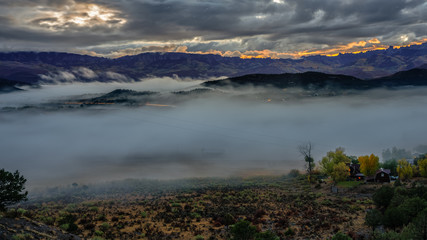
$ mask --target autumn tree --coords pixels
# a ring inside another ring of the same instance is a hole
[[[413,160],[413,164],[418,166],[418,161],[423,161],[421,160],[427,159],[427,154],[419,154],[419,156],[414,158]]]
[[[398,161],[397,171],[400,179],[402,180],[406,180],[412,178],[413,174],[413,169],[410,163],[405,159],[402,159]]]
[[[347,164],[351,162],[351,159],[344,153],[345,149],[341,147],[337,147],[335,151],[336,152],[332,151],[327,152],[326,156],[322,158],[322,159],[319,164],[322,171],[326,174],[332,176],[332,173],[334,170],[335,165],[342,163]],[[348,167],[347,169],[347,174],[348,172]]]
[[[420,174],[423,177],[427,177],[427,158],[423,159],[418,161],[418,166]]]
[[[326,156],[327,157],[323,157],[321,161],[319,163],[321,171],[327,175],[331,176],[333,171],[333,169],[335,165],[332,159]]]
[[[9,172],[2,169],[0,171],[0,211],[4,211],[6,206],[19,202],[27,199],[28,192],[23,192],[25,188],[24,185],[26,181],[24,177],[20,175],[18,171],[14,173]]]
[[[360,169],[362,173],[366,176],[370,176],[374,175],[379,167],[379,157],[373,154],[369,155],[363,156],[360,156],[358,159],[360,163]]]
[[[307,142],[307,143],[299,145],[298,148],[298,149],[300,153],[304,158],[304,160],[306,164],[306,169],[309,176],[309,180],[311,183],[312,179],[312,172],[315,166],[314,160],[312,156],[312,150],[313,146],[311,142]]]
[[[331,174],[332,179],[336,182],[342,181],[346,180],[349,175],[349,167],[343,162],[337,163],[339,164],[334,165],[333,170]]]

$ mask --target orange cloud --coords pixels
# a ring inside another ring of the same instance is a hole
[[[370,40],[367,42],[375,44],[379,44],[381,42],[376,38],[374,38]]]
[[[82,51],[80,53],[96,56],[100,56],[116,58],[128,55],[134,55],[146,52],[176,52],[192,54],[209,54],[220,55],[224,57],[239,57],[243,59],[262,58],[280,59],[283,58],[292,58],[296,59],[307,56],[319,55],[328,56],[338,56],[339,54],[350,53],[356,54],[376,50],[384,50],[390,47],[387,45],[383,45],[377,38],[373,38],[366,41],[351,42],[346,44],[324,49],[317,49],[300,51],[290,52],[277,52],[266,49],[264,50],[254,50],[241,52],[239,51],[221,51],[212,49],[205,51],[188,51],[188,47],[184,45],[177,45],[173,44],[169,45],[160,45],[146,46],[138,48],[131,48],[118,50],[105,55],[98,54],[94,52]],[[392,47],[397,49],[403,47],[407,47],[413,45],[419,45],[427,42],[427,37],[410,43],[406,45],[396,46]]]
[[[300,58],[306,56],[318,55],[329,56],[338,56],[339,54],[352,53],[354,54],[377,50],[384,50],[388,48],[388,45],[382,45],[380,41],[376,38],[372,38],[372,39],[365,41],[352,42],[344,45],[338,45],[334,47],[326,49],[311,50],[299,51],[288,53],[283,53],[273,52],[269,50],[255,51],[251,51],[243,53],[240,57],[244,59],[253,58]],[[425,38],[420,40],[412,42],[406,45],[398,46],[394,46],[394,48],[407,47],[413,45],[419,45],[427,42],[427,38]]]

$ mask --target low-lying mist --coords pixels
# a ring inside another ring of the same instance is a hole
[[[18,170],[28,179],[28,187],[47,186],[73,183],[86,183],[131,178],[172,179],[176,178],[262,174],[282,174],[294,168],[303,169],[304,163],[297,150],[299,144],[310,141],[314,144],[314,155],[316,162],[327,152],[340,146],[345,148],[348,155],[380,154],[383,149],[395,146],[409,149],[427,142],[426,120],[427,116],[427,89],[422,88],[396,90],[374,90],[350,96],[339,96],[326,98],[312,97],[289,102],[221,96],[198,97],[179,104],[173,108],[149,107],[106,107],[102,109],[85,109],[69,111],[0,111],[0,139],[1,167],[11,171]],[[118,83],[99,83],[44,86],[40,89],[30,89],[24,92],[0,94],[0,107],[42,103],[54,99],[83,94],[104,93],[120,88],[144,91],[173,91],[195,88],[201,81],[183,81],[171,79],[160,79],[160,85],[153,80],[130,84]]]

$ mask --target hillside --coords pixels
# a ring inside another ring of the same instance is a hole
[[[32,85],[24,82],[14,81],[7,80],[5,79],[1,79],[0,77],[0,93],[5,93],[17,91],[21,91],[23,90],[19,87],[23,86]]]
[[[279,88],[295,88],[297,87],[309,90],[330,89],[335,90],[366,90],[383,87],[425,86],[427,86],[427,69],[421,68],[417,68],[396,73],[390,76],[368,80],[363,80],[353,77],[345,75],[338,75],[315,72],[309,72],[292,74],[288,73],[284,74],[259,74],[247,75],[239,77],[230,78],[222,80],[210,81],[203,83],[204,86],[209,87],[240,87],[249,85],[252,86],[269,86]]]
[[[27,210],[26,214],[51,226],[58,226],[67,220],[67,224],[76,226],[68,231],[84,239],[90,239],[97,236],[108,239],[231,239],[230,227],[241,219],[248,219],[260,233],[270,229],[282,239],[326,239],[341,231],[356,237],[363,237],[370,232],[364,224],[364,212],[372,206],[371,195],[376,187],[359,185],[350,190],[341,188],[339,194],[330,193],[330,183],[324,183],[316,186],[308,184],[304,176],[293,177],[281,176],[261,176],[247,178],[236,177],[227,179],[209,178],[188,179],[165,181],[132,179],[96,185],[79,185],[59,187],[33,196],[29,202],[21,204],[21,208]]]

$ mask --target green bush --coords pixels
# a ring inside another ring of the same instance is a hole
[[[414,239],[426,239],[427,237],[427,209],[425,209],[421,212],[420,212],[413,222],[414,227],[412,233],[414,237]]]
[[[201,235],[197,235],[197,237],[196,235],[194,239],[197,240],[204,240],[205,238]]]
[[[68,231],[69,227],[70,227],[68,223],[64,224],[63,224],[59,226],[59,228],[65,231]]]
[[[392,187],[388,186],[383,186],[375,192],[373,196],[373,200],[375,204],[378,208],[386,208],[389,206],[390,202],[394,195],[394,190]]]
[[[375,231],[372,239],[379,240],[402,240],[400,234],[395,232],[396,231],[391,231],[383,232]]]
[[[54,225],[55,221],[52,217],[41,216],[39,219],[44,223],[48,225]]]
[[[17,214],[20,216],[24,215],[24,214],[28,211],[22,208],[18,208],[20,209],[17,209]]]
[[[295,235],[295,231],[291,228],[289,227],[285,232],[284,234],[287,236],[294,236]]]
[[[382,221],[385,226],[390,228],[394,230],[395,229],[403,226],[408,220],[407,221],[407,216],[405,216],[403,211],[399,208],[392,207],[387,209],[384,214],[383,221]]]
[[[366,224],[371,227],[373,231],[374,231],[377,226],[381,225],[382,217],[383,219],[381,212],[376,209],[371,209],[373,210],[368,211],[366,215],[365,220]]]
[[[256,227],[252,225],[251,224],[250,222],[245,220],[241,220],[234,224],[231,229],[232,239],[235,240],[250,240],[254,238],[256,231]]]
[[[100,230],[105,232],[106,231],[110,228],[110,225],[106,222],[102,223],[100,226]]]
[[[75,224],[76,218],[74,215],[70,214],[66,214],[59,219],[58,224],[63,230],[73,233],[74,232],[78,229],[78,226]]]
[[[279,240],[280,238],[273,232],[269,230],[265,232],[257,233],[255,236],[255,240]]]
[[[99,210],[99,208],[95,206],[91,207],[90,206],[89,211],[95,212],[98,212]]]
[[[399,207],[402,212],[402,213],[405,217],[406,222],[403,224],[408,224],[410,220],[414,219],[417,215],[425,209],[427,208],[427,201],[418,197],[414,197],[416,198],[405,199],[404,201]]]
[[[332,240],[352,240],[352,238],[345,234],[341,232],[339,232],[335,234],[331,239]]]
[[[33,239],[33,236],[31,234],[27,233],[23,234],[17,234],[12,236],[12,240],[28,240]]]
[[[227,213],[224,217],[223,224],[227,226],[230,225],[234,224],[235,223],[235,219],[234,216],[229,213]]]
[[[181,207],[181,204],[179,203],[172,203],[171,206],[174,207]]]

